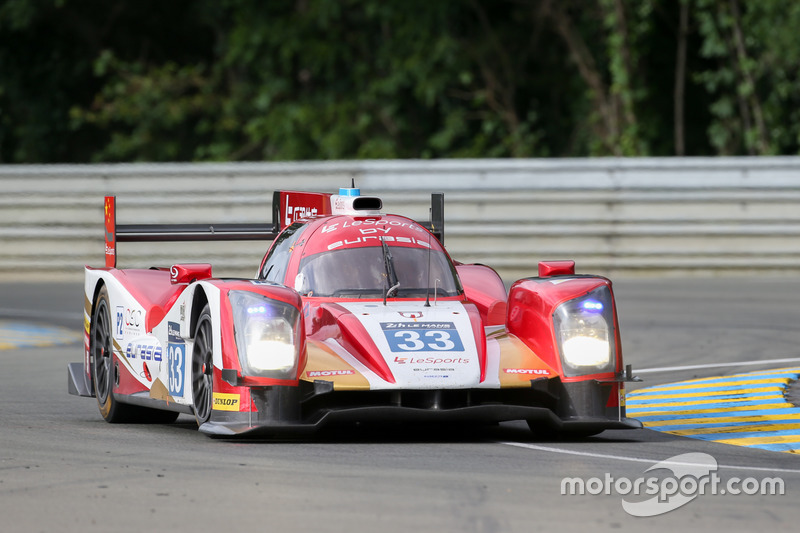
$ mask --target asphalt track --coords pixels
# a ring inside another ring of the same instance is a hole
[[[172,425],[109,425],[100,419],[94,400],[67,395],[65,365],[82,357],[80,342],[59,346],[0,349],[0,530],[4,532],[68,531],[209,531],[242,530],[407,532],[412,531],[577,531],[640,530],[769,531],[793,527],[800,518],[800,459],[796,455],[695,439],[649,430],[607,432],[582,441],[562,442],[538,439],[522,424],[512,423],[486,428],[456,427],[396,427],[382,430],[332,431],[308,439],[252,442],[216,441],[198,433],[191,418],[183,416]],[[653,387],[677,382],[800,366],[798,280],[752,279],[673,279],[661,280],[617,280],[615,285],[626,359],[646,380],[641,386]],[[675,477],[684,459],[675,456],[701,452],[714,458],[723,484],[738,478],[780,477],[785,495],[695,494],[677,509],[649,518],[634,517],[623,509],[624,501],[645,499],[621,494],[626,485],[617,483],[599,494],[561,495],[562,479],[635,481],[667,471],[645,472],[659,461],[672,460]],[[0,321],[62,327],[78,333],[82,327],[82,286],[78,284],[0,284]]]

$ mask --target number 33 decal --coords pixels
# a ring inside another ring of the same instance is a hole
[[[424,349],[442,351],[451,351],[455,346],[454,342],[450,339],[450,333],[446,331],[425,331],[423,335],[426,341],[421,340],[421,334],[417,331],[402,330],[394,332],[394,336],[398,339],[397,347],[403,350],[412,351],[418,351]],[[399,342],[400,338],[406,342]]]
[[[463,346],[456,330],[449,331],[441,330],[425,330],[423,331],[402,329],[385,331],[386,337],[392,352],[402,352],[435,351],[441,352],[450,351],[463,351]]]

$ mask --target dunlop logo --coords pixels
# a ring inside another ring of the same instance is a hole
[[[213,393],[213,409],[224,411],[239,411],[240,403],[240,394]]]

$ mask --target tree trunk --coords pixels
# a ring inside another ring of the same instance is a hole
[[[676,57],[676,63],[674,93],[674,130],[675,156],[685,156],[684,108],[687,46],[689,11],[689,0],[683,0],[680,4],[680,16],[678,39]]]

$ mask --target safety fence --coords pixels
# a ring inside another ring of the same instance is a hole
[[[538,159],[420,160],[197,164],[42,165],[0,165],[0,280],[81,279],[84,265],[103,265],[103,195],[116,195],[118,224],[271,222],[272,191],[282,189],[334,192],[354,181],[364,194],[382,196],[385,210],[427,221],[431,191],[445,193],[446,247],[455,260],[493,265],[505,279],[536,275],[538,260],[575,259],[578,272],[617,275],[800,274],[800,157],[734,158]],[[211,262],[216,276],[253,276],[269,243],[253,241],[217,243],[122,243],[118,249],[120,267],[168,266],[177,262]]]

